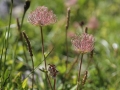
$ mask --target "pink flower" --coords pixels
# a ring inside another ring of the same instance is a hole
[[[79,0],[66,0],[65,4],[67,7],[74,6],[77,2]]]
[[[91,17],[88,23],[87,27],[93,30],[97,29],[99,27],[99,23],[96,17],[94,16],[92,17]]]
[[[56,22],[56,16],[53,12],[52,10],[48,10],[48,8],[44,6],[40,6],[35,9],[37,10],[35,10],[29,14],[28,19],[28,21],[34,25],[36,25],[45,26]]]
[[[91,52],[94,48],[94,42],[95,40],[93,36],[86,33],[84,33],[80,36],[78,36],[76,35],[71,41],[76,51],[83,53]]]

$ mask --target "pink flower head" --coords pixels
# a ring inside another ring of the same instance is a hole
[[[74,47],[76,51],[83,53],[91,52],[94,48],[94,42],[95,40],[93,36],[86,33],[84,33],[80,36],[77,36],[77,35],[71,40]]]
[[[36,25],[45,26],[56,22],[56,16],[53,12],[52,10],[48,10],[48,8],[44,6],[40,6],[35,9],[37,10],[35,10],[29,14],[28,19],[28,21],[34,25]]]

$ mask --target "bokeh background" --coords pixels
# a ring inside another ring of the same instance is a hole
[[[37,68],[35,71],[36,73],[36,82],[39,82],[34,86],[40,90],[44,90],[45,85],[43,84],[44,74],[38,68],[45,67],[42,59],[41,40],[39,27],[32,25],[27,21],[27,17],[30,12],[39,6],[45,6],[52,10],[56,15],[57,19],[57,23],[44,27],[43,27],[45,47],[46,56],[54,46],[54,49],[47,59],[47,64],[51,63],[56,65],[56,67],[59,72],[57,78],[57,82],[56,86],[57,90],[75,90],[78,70],[78,65],[76,64],[72,69],[67,77],[64,77],[65,71],[66,69],[65,64],[66,58],[65,35],[65,30],[67,10],[69,6],[71,10],[70,19],[70,25],[68,31],[68,41],[69,45],[68,60],[68,70],[71,66],[78,54],[73,49],[71,42],[72,37],[76,34],[81,34],[82,29],[88,26],[88,33],[93,34],[95,38],[95,46],[93,58],[89,63],[89,58],[90,54],[85,54],[82,67],[82,78],[85,71],[88,70],[88,77],[85,85],[84,90],[120,90],[120,54],[119,56],[120,51],[119,47],[120,43],[119,37],[120,37],[120,0],[31,0],[31,5],[25,16],[24,22],[23,24],[22,31],[25,31],[28,36],[31,43],[34,56],[34,63]],[[23,0],[14,0],[13,13],[10,33],[8,49],[7,54],[7,60],[5,66],[6,70],[5,77],[8,77],[10,73],[10,77],[5,84],[6,90],[11,90],[15,89],[22,87],[21,84],[23,80],[31,71],[29,67],[32,67],[31,63],[31,59],[28,52],[26,47],[26,51],[28,60],[25,60],[23,53],[22,43],[19,39],[19,34],[16,23],[16,18],[21,19],[23,12],[23,8],[25,1]],[[9,18],[10,0],[1,0],[0,3],[0,51],[2,51],[3,44],[6,30],[6,28],[8,25]],[[83,28],[79,25],[82,20],[85,24]],[[28,88],[30,84],[30,79],[25,87]],[[0,62],[3,63],[4,58]],[[1,65],[1,71],[3,66]],[[22,75],[22,80],[21,78]]]

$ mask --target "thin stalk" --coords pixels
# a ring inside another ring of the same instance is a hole
[[[18,28],[21,35],[19,36],[21,36],[23,49],[24,55],[27,63],[28,63],[27,54],[26,56],[24,45],[24,41],[22,35],[22,30],[21,32],[22,28],[24,19],[26,12],[27,11],[24,11],[21,22],[20,27],[21,28]]]
[[[1,70],[2,60],[4,48],[6,44],[6,41],[4,36],[4,40],[2,49],[1,56],[0,61],[1,59],[0,68]],[[5,32],[7,32],[7,28],[6,31]],[[6,37],[6,33],[5,34]]]
[[[7,53],[9,42],[9,37],[10,31],[10,27],[12,16],[12,10],[13,4],[13,0],[11,0],[11,1],[10,14],[8,27],[6,31],[7,34],[8,32],[7,36],[7,38],[5,34],[6,39],[5,43],[6,41],[5,46],[5,58],[3,64],[4,65],[3,68],[4,66],[3,73],[3,83],[4,81],[5,68],[5,65],[6,61]],[[3,84],[2,87],[3,89]]]
[[[71,66],[69,70],[66,72],[65,77],[66,78],[68,79],[70,74],[69,74],[71,70],[72,70],[74,66],[78,61],[80,54],[79,55],[78,53],[77,58],[74,59],[74,61]],[[66,86],[65,85],[65,87],[66,87]]]
[[[7,27],[6,32],[7,34],[8,32],[7,37],[4,44],[5,46],[5,58],[3,64],[4,65],[3,68],[4,66],[3,71],[3,83],[4,81],[5,68],[5,65],[6,61],[7,53],[9,42],[9,37],[10,31],[10,27],[12,15],[13,2],[13,0],[11,0],[11,1],[10,14],[8,28]],[[2,60],[2,55],[1,57],[1,62]],[[1,88],[3,88],[3,85],[1,84],[2,85]],[[3,50],[2,53],[3,55]],[[6,35],[5,36],[6,38]]]
[[[1,72],[0,75],[2,77],[2,57],[3,57],[4,48],[6,44],[6,41],[4,36],[4,42],[3,42],[2,52],[1,52],[1,58],[0,58],[0,71]],[[2,85],[2,81],[4,81],[4,75],[3,78],[1,78],[1,89],[2,89],[3,85]],[[7,28],[5,32],[7,32]],[[5,33],[5,36],[6,36],[6,33]],[[6,66],[4,65],[4,66]],[[5,64],[5,63],[4,63]],[[3,73],[4,74],[4,73]]]
[[[67,37],[67,33],[69,26],[70,14],[70,8],[68,8],[67,11],[67,17],[66,30],[65,34],[66,38],[65,40],[66,42],[66,52],[67,56],[66,61],[66,72],[67,70],[68,57],[68,42]]]
[[[22,28],[24,19],[26,12],[28,9],[30,5],[30,1],[26,1],[25,5],[24,6],[24,10],[21,22],[21,24],[19,24],[18,18],[17,20],[18,30],[20,34],[20,36],[22,40],[22,42],[23,50],[26,62],[28,63],[27,54],[26,56],[24,45],[24,41],[22,35],[22,30],[21,32]]]
[[[47,77],[51,90],[54,90],[51,83],[47,72],[46,75]]]
[[[66,63],[66,70],[67,72],[67,68],[68,58],[68,45],[67,34],[67,29],[66,32],[66,56],[67,54]]]
[[[31,57],[32,63],[32,68],[33,66],[32,70],[33,68],[32,73],[32,90],[33,90],[34,78],[34,66],[33,55],[31,45],[29,40],[25,32],[23,32],[23,35],[26,40],[26,41],[28,48],[29,53]]]
[[[93,55],[94,51],[93,49],[90,53],[90,56],[88,62],[86,69],[87,70],[89,66],[90,65],[93,58]]]
[[[32,90],[33,90],[34,80],[34,66],[33,57],[31,55],[32,63],[32,68],[33,66],[32,75]]]
[[[18,21],[17,25],[18,23],[18,29],[20,33],[22,41],[23,41],[22,43],[24,55],[25,55],[26,62],[28,63],[27,55],[26,55],[24,46],[24,42],[22,35],[22,31],[21,33],[22,28],[25,15],[30,6],[30,1],[28,0],[25,1],[23,16],[22,17],[21,23],[20,25]]]
[[[44,58],[46,58],[50,55],[54,48],[48,53],[48,55]],[[34,71],[37,69],[44,60],[38,65],[38,66],[34,68]],[[30,74],[31,76],[32,71],[31,73],[27,75],[28,78]]]
[[[26,12],[24,11],[21,22],[20,29],[21,31],[22,28],[24,19]]]
[[[79,90],[80,78],[81,69],[83,57],[83,53],[81,54],[80,65],[78,75],[78,79],[77,86],[77,90]]]
[[[47,71],[47,67],[46,60],[44,53],[44,42],[43,35],[42,26],[40,26],[41,37],[42,45],[42,50],[43,58],[45,66],[45,70]],[[46,74],[46,79],[48,79],[49,84],[52,90],[53,90],[49,77],[47,72]]]
[[[42,45],[42,52],[44,61],[45,67],[46,71],[47,70],[46,59],[45,60],[44,49],[44,42],[43,35],[42,26],[40,26],[41,37]]]
[[[55,89],[56,81],[56,77],[54,80],[54,87],[53,85],[54,89],[55,90],[57,89]]]
[[[74,66],[77,62],[79,58],[80,54],[79,53],[76,59],[75,59],[70,68],[68,72],[67,71],[67,75],[68,75]]]
[[[12,15],[12,10],[13,4],[13,0],[11,0],[11,4],[10,11],[9,23],[8,28],[6,33],[8,33],[6,41],[6,46],[5,44],[6,49],[5,50],[5,57],[4,64],[5,66],[7,52],[9,43],[9,37],[10,31],[10,27]]]

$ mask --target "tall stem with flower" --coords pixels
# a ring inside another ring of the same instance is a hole
[[[40,26],[41,37],[42,47],[42,53],[44,58],[45,70],[46,71],[47,71],[47,64],[44,53],[44,43],[43,32],[42,28],[43,26],[47,26],[48,25],[56,22],[56,16],[53,12],[52,10],[48,10],[48,8],[44,6],[41,6],[37,8],[32,12],[30,13],[28,17],[28,21],[34,25]],[[52,89],[51,83],[47,73],[46,74],[46,76],[49,82],[51,89]]]
[[[78,77],[77,90],[79,90],[80,78],[81,68],[83,59],[83,55],[86,53],[91,52],[94,48],[94,42],[95,40],[93,36],[89,34],[87,34],[86,32],[84,33],[80,36],[77,36],[77,35],[72,39],[72,43],[76,51],[81,53],[80,67],[79,68],[78,73]]]

